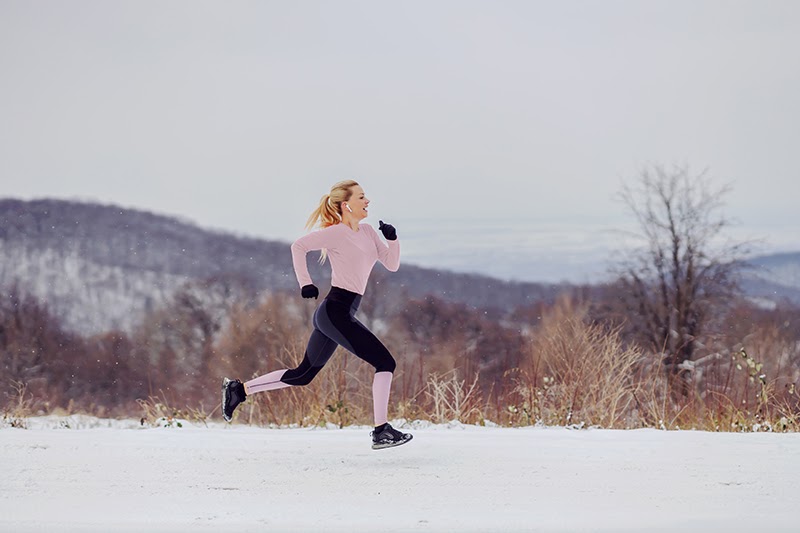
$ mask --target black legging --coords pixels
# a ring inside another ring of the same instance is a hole
[[[393,372],[396,366],[396,362],[390,353],[377,337],[354,317],[362,298],[359,294],[333,286],[330,291],[315,312],[313,322],[315,328],[310,337],[303,360],[297,367],[286,371],[281,378],[282,382],[295,386],[309,384],[330,358],[339,344],[376,368],[376,372]]]

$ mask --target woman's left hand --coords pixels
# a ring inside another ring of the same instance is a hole
[[[397,235],[395,227],[389,224],[385,224],[383,221],[379,221],[379,228],[382,233],[387,240],[392,240],[392,241],[397,239]]]

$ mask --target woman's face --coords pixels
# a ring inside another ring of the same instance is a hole
[[[343,213],[347,212],[353,215],[358,220],[362,220],[368,216],[368,209],[369,200],[367,199],[361,186],[353,186],[351,190],[352,194],[348,201],[343,202],[342,207]],[[351,208],[349,211],[347,207]]]

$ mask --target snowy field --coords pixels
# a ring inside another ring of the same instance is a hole
[[[410,425],[415,440],[397,449],[370,450],[369,428],[323,429],[264,429],[237,425],[225,426],[142,429],[135,423],[74,417],[29,419],[29,430],[0,428],[0,531],[118,532],[384,531],[742,531],[800,531],[797,494],[800,465],[800,434],[727,434],[696,432],[573,430],[561,428],[486,428],[459,425]]]

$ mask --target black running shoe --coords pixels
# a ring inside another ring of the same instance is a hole
[[[244,386],[240,380],[231,380],[227,378],[224,378],[222,386],[222,411],[223,417],[226,421],[230,422],[232,418],[233,412],[237,406],[245,400],[247,395],[245,394]]]
[[[373,442],[372,449],[380,449],[398,446],[408,442],[414,437],[408,433],[403,433],[393,428],[390,424],[386,423],[383,429],[378,432],[375,431],[371,432]]]

